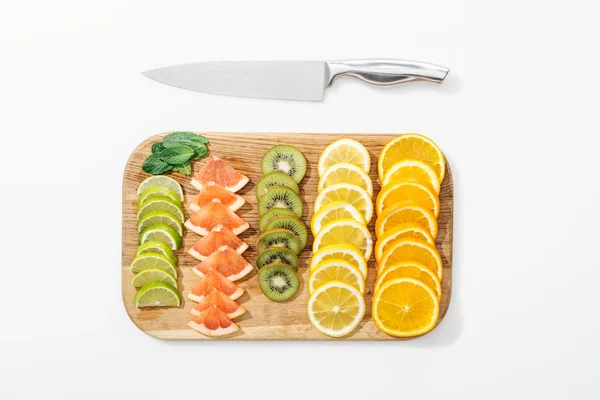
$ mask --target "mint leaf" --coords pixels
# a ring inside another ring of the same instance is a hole
[[[195,146],[199,147],[203,146],[208,143],[208,139],[200,135],[198,135],[192,132],[173,132],[163,137],[163,145],[167,148],[181,146]]]
[[[163,146],[162,142],[157,142],[152,145],[152,154],[159,153],[165,149],[164,144]]]
[[[197,159],[202,157],[206,155],[208,151],[206,147],[206,146],[197,147],[191,146],[189,146],[193,148],[194,152],[193,159]]]
[[[173,170],[182,174],[187,175],[191,175],[192,169],[190,161],[188,160],[186,163],[178,165],[174,165],[173,168]]]
[[[158,175],[171,170],[173,166],[163,161],[156,154],[152,154],[142,163],[142,169],[149,174]]]
[[[167,148],[159,153],[158,155],[161,160],[169,164],[174,165],[182,164],[189,160],[194,154],[194,150],[190,147],[186,146],[179,146],[177,147]]]

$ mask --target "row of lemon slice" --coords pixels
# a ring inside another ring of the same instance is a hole
[[[367,226],[373,215],[373,187],[371,179],[368,174],[370,169],[370,157],[365,147],[357,141],[350,139],[340,139],[330,144],[321,155],[318,165],[319,181],[311,227],[314,237],[308,284],[310,297],[307,308],[309,320],[319,332],[332,337],[341,337],[349,334],[357,328],[365,313],[365,304],[364,297],[367,272],[367,261],[373,252],[373,241]]]
[[[439,192],[445,173],[445,160],[441,151],[433,141],[421,135],[405,134],[397,137],[385,145],[378,159],[378,172],[382,187],[376,201],[376,232],[377,240],[374,251],[377,262],[377,275],[372,304],[372,318],[378,328],[389,335],[397,337],[409,337],[421,335],[430,331],[437,324],[441,294],[442,260],[435,246],[435,239],[437,235],[437,218],[440,211]]]

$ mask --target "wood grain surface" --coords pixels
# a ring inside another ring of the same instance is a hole
[[[142,142],[132,153],[125,168],[123,186],[122,277],[122,291],[124,304],[128,314],[135,325],[144,332],[156,338],[179,340],[404,340],[391,337],[380,331],[371,320],[371,297],[376,274],[374,256],[369,261],[365,296],[367,309],[364,319],[353,333],[341,339],[332,339],[316,331],[309,322],[306,312],[308,296],[307,281],[312,239],[310,231],[306,248],[299,256],[299,269],[300,287],[298,293],[286,303],[275,303],[266,298],[259,288],[256,270],[236,283],[246,291],[237,301],[247,309],[246,313],[234,321],[242,328],[233,335],[215,339],[207,338],[186,326],[191,319],[190,311],[196,304],[187,297],[193,283],[200,278],[191,270],[198,262],[186,252],[200,237],[187,229],[184,233],[183,246],[178,252],[178,283],[183,301],[179,308],[151,308],[139,309],[134,306],[133,301],[136,290],[129,285],[133,275],[129,269],[137,246],[138,234],[136,229],[137,197],[137,188],[140,182],[149,176],[141,168],[142,162],[150,153],[152,143],[161,139],[161,135],[155,135]],[[317,194],[318,175],[317,170],[318,158],[327,145],[340,138],[349,137],[359,141],[368,149],[371,157],[371,172],[375,198],[380,189],[380,182],[377,176],[377,158],[383,146],[398,134],[323,134],[283,133],[219,133],[207,132],[202,134],[210,140],[209,147],[210,154],[223,158],[241,173],[249,177],[251,181],[238,193],[245,198],[246,204],[236,212],[250,224],[250,228],[239,236],[250,245],[243,255],[254,266],[257,254],[255,248],[258,236],[258,216],[255,185],[262,175],[260,161],[264,153],[274,145],[283,143],[295,146],[304,153],[308,163],[307,173],[300,185],[301,197],[304,203],[302,219],[308,227],[313,213],[313,204]],[[439,228],[436,245],[443,261],[443,271],[440,322],[445,315],[451,298],[452,278],[453,182],[450,167],[446,164],[446,175],[441,187],[440,198]],[[191,177],[175,173],[168,173],[182,185],[185,194],[184,207],[187,219],[190,214],[187,205],[198,191],[189,184]],[[197,172],[204,164],[204,160],[194,160],[192,169]],[[374,239],[375,215],[368,226]]]

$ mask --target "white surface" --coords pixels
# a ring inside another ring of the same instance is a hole
[[[0,2],[0,154],[3,166],[0,302],[3,306],[0,336],[0,399],[185,398],[296,398],[354,398],[453,399],[595,399],[599,398],[600,329],[597,294],[600,265],[597,254],[600,192],[598,174],[600,32],[592,2],[526,1],[369,1],[368,6],[342,1],[214,1],[164,2],[109,0],[98,2],[66,1]],[[122,171],[130,151],[148,135],[169,130],[341,132],[422,132],[437,141],[452,163],[456,190],[454,282],[452,305],[443,323],[427,337],[404,343],[173,343],[155,340],[138,331],[123,311],[120,292],[121,188]],[[453,69],[443,86],[419,84],[383,90],[352,80],[339,80],[321,103],[300,103],[220,97],[174,89],[142,77],[141,70],[191,61],[241,59],[334,59],[361,57],[403,57],[443,64]]]

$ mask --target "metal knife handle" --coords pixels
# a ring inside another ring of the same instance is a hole
[[[331,86],[335,78],[339,76],[349,76],[357,78],[371,84],[382,86],[388,86],[413,81],[426,81],[440,84],[444,80],[450,70],[445,67],[429,63],[415,61],[392,59],[357,59],[355,60],[350,60],[328,61],[329,73],[327,81],[327,86]]]

